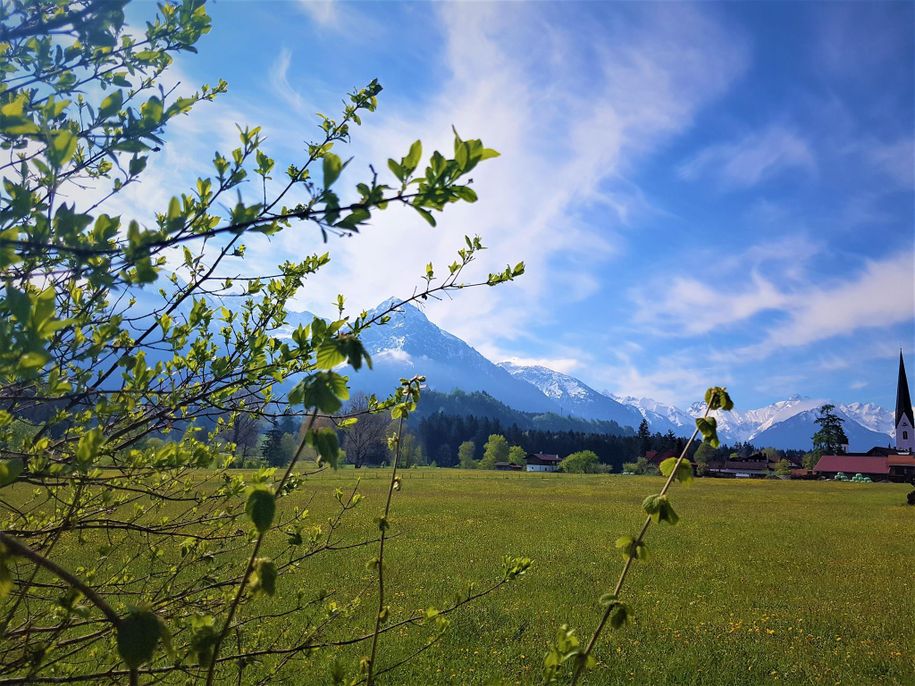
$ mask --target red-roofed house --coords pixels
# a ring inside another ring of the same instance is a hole
[[[860,473],[876,480],[887,480],[899,482],[913,482],[915,478],[915,458],[911,454],[896,453],[880,456],[860,454],[846,455],[823,455],[814,468],[814,473],[818,476],[831,478],[840,472],[849,475]]]
[[[875,479],[883,480],[888,478],[890,472],[886,457],[882,456],[850,455],[823,455],[819,460],[813,470],[817,475],[831,478],[840,472],[850,476],[859,473]]]

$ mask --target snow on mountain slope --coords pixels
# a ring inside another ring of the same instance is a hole
[[[818,407],[799,412],[772,424],[750,436],[750,442],[759,447],[772,447],[780,449],[798,449],[809,450],[813,448],[812,437],[819,428],[815,421],[818,414]],[[864,427],[837,407],[835,413],[844,420],[844,430],[849,441],[849,452],[864,452],[875,446],[885,447],[891,443],[892,439],[884,433],[876,432]]]
[[[622,404],[631,406],[639,412],[643,418],[647,420],[652,432],[666,433],[671,430],[678,435],[688,435],[694,427],[694,417],[674,406],[665,404],[649,398],[638,398],[633,396],[611,395],[613,399]]]
[[[353,389],[385,396],[394,389],[401,378],[419,374],[424,375],[430,388],[443,392],[459,389],[466,391],[484,391],[513,408],[524,411],[559,413],[559,405],[533,385],[512,375],[507,371],[490,361],[461,339],[441,329],[430,321],[420,309],[409,303],[392,313],[389,323],[372,327],[362,335],[362,340],[373,359],[373,369],[350,374]],[[375,313],[387,309],[394,300],[390,299],[377,306]]]
[[[526,366],[503,362],[498,365],[516,377],[524,380],[538,388],[543,394],[557,402],[564,414],[574,415],[586,419],[612,420],[623,426],[637,428],[642,418],[639,412],[606,396],[591,388],[578,379],[542,366]]]
[[[873,431],[891,436],[895,436],[894,419],[894,412],[873,403],[864,403],[857,402],[837,406],[840,410],[863,426]]]

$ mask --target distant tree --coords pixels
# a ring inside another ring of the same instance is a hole
[[[786,457],[784,452],[774,448],[768,447],[762,450],[761,453],[766,456],[767,460],[770,462],[778,462]]]
[[[279,466],[288,463],[292,456],[283,455],[282,446],[282,441],[283,433],[277,422],[274,422],[266,433],[261,448],[261,456],[268,465],[273,466]]]
[[[697,449],[693,457],[697,472],[700,476],[706,474],[708,470],[708,464],[710,460],[715,459],[716,451],[713,447],[706,442],[702,441]]]
[[[515,445],[510,447],[508,454],[508,461],[513,464],[522,465],[526,464],[526,451],[520,446]]]
[[[400,443],[400,465],[407,468],[425,463],[425,456],[421,445],[414,434],[405,431],[401,436]],[[394,457],[389,445],[389,460]]]
[[[507,462],[509,454],[509,445],[505,437],[500,434],[491,434],[484,447],[484,452],[483,457],[479,465],[480,469],[494,469],[497,462]]]
[[[821,455],[821,454],[815,451],[811,451],[804,454],[802,458],[802,463],[804,468],[810,470],[814,469]]]
[[[649,451],[651,450],[652,438],[649,425],[646,419],[643,418],[639,426],[637,435],[639,443],[639,454],[643,456]]]
[[[347,454],[347,460],[359,468],[366,464],[381,464],[388,456],[387,437],[391,419],[387,413],[369,413],[369,400],[365,393],[355,393],[344,409],[345,414],[356,419],[356,423],[346,426],[343,430],[343,436],[342,445]]]
[[[458,458],[459,466],[464,469],[474,469],[478,467],[478,463],[474,456],[476,448],[474,441],[465,441],[460,444],[458,451]]]
[[[643,475],[658,475],[659,471],[657,467],[643,457],[639,457],[636,462],[624,463],[623,466],[623,471],[634,474]]]
[[[560,464],[560,470],[567,473],[596,473],[608,471],[604,465],[601,465],[597,455],[593,451],[585,450],[573,453],[564,458]]]
[[[789,460],[783,458],[776,463],[775,469],[775,473],[780,476],[785,476],[790,475],[792,466]]]
[[[434,454],[435,456],[434,463],[446,466],[453,463],[453,454],[451,445],[444,443],[439,445]]]
[[[294,456],[299,444],[294,433],[283,433],[280,443],[280,451],[283,457],[283,464],[287,464]],[[310,446],[305,447],[310,448]]]
[[[287,415],[283,415],[278,421],[278,425],[283,434],[296,434],[298,426],[298,423],[294,417]]]
[[[817,417],[815,421],[821,428],[813,435],[813,444],[814,452],[820,456],[824,454],[844,454],[848,440],[843,428],[844,420],[834,413],[835,405],[825,404],[819,408]]]

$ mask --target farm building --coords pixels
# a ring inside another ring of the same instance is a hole
[[[707,475],[714,476],[733,478],[764,478],[768,476],[769,472],[769,468],[768,459],[763,456],[762,459],[734,460],[722,460],[712,461],[708,462]]]
[[[902,352],[900,351],[895,417],[896,437],[896,449],[875,447],[866,453],[860,453],[840,455],[823,455],[817,463],[813,471],[817,476],[834,478],[837,473],[853,474],[860,473],[873,479],[915,483],[915,457],[912,450],[915,445],[915,433],[913,433],[913,410],[907,381]]]
[[[496,462],[494,466],[496,470],[503,471],[519,471],[523,469],[523,465],[520,465],[508,462]]]
[[[910,482],[915,480],[915,458],[910,454],[895,453],[887,455],[863,455],[859,454],[845,455],[823,455],[813,470],[816,476],[834,478],[837,473],[852,474],[860,473],[876,480],[885,481]]]
[[[553,472],[558,471],[559,464],[562,459],[557,455],[538,453],[529,453],[526,457],[526,471],[531,472]]]

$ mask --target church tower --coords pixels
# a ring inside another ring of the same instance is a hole
[[[915,418],[913,418],[913,408],[910,396],[902,354],[900,349],[899,367],[895,413],[896,447],[897,451],[913,451],[915,447]]]

